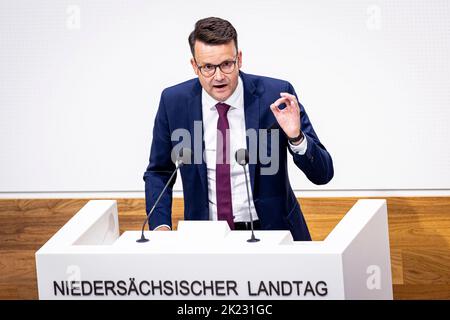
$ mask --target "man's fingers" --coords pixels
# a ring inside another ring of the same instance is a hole
[[[275,105],[277,107],[279,107],[281,104],[286,103],[287,106],[289,102],[289,99],[285,97],[283,97],[278,99],[272,104]]]
[[[280,95],[280,96],[288,98],[290,100],[294,100],[292,101],[297,102],[297,100],[296,96],[285,92],[281,92]]]
[[[298,103],[295,95],[290,94],[285,92],[281,92],[280,95],[284,98],[288,99],[288,101],[290,102],[286,103],[287,107],[290,107],[294,109],[297,109]]]
[[[278,113],[282,112],[285,110],[291,112],[293,112],[299,110],[298,102],[297,101],[296,96],[285,92],[281,92],[280,94],[281,98],[277,99],[271,106],[272,111]],[[286,104],[286,108],[282,109],[282,110],[278,108],[281,104]]]
[[[278,105],[277,107],[274,103],[270,105],[270,107],[273,113],[274,112],[276,114],[280,113],[281,111],[278,107]]]

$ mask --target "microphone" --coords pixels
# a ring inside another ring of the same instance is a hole
[[[250,204],[250,197],[249,192],[247,175],[246,166],[248,164],[249,160],[249,153],[247,149],[242,148],[236,151],[235,156],[237,163],[243,167],[244,171],[246,186],[248,201],[248,209],[250,218],[251,226],[251,238],[246,241],[251,243],[260,241],[260,239],[257,239],[254,234],[253,218],[251,213]]]
[[[141,238],[135,241],[139,243],[144,243],[150,241],[144,237],[144,231],[145,227],[149,220],[153,212],[163,195],[168,186],[171,182],[179,168],[183,166],[185,164],[190,164],[191,162],[191,157],[192,153],[190,149],[188,148],[182,148],[179,152],[176,163],[176,167],[172,174],[162,190],[146,218],[142,227],[141,234]]]

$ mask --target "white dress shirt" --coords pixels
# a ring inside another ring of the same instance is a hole
[[[250,221],[248,209],[248,200],[243,167],[236,162],[234,155],[237,150],[241,148],[247,148],[246,143],[246,132],[244,106],[244,90],[241,78],[239,76],[237,88],[229,98],[224,103],[231,105],[227,115],[230,131],[230,166],[232,206],[234,219],[235,222],[246,222]],[[216,181],[216,148],[218,112],[215,106],[219,102],[212,97],[202,88],[202,109],[205,149],[205,158],[207,169],[208,195],[209,203],[209,216],[210,220],[217,220]],[[258,219],[254,205],[252,191],[250,185],[249,169],[247,164],[247,176],[250,199],[250,210],[254,221]],[[288,144],[293,152],[301,155],[305,154],[307,147],[307,139],[304,138],[302,142],[298,145]]]

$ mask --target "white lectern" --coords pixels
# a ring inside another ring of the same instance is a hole
[[[392,286],[386,200],[359,200],[344,217],[324,241],[298,242],[293,240],[289,231],[254,231],[260,242],[247,243],[251,231],[231,231],[225,221],[179,221],[178,231],[160,232],[146,231],[146,237],[151,241],[144,243],[135,242],[140,238],[140,231],[128,231],[119,236],[118,212],[115,200],[91,200],[36,253],[36,259],[39,299],[181,299],[185,300],[204,299],[261,299],[265,300],[286,299],[392,299]]]

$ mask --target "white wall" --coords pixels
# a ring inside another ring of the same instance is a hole
[[[370,1],[359,0],[281,1],[188,1],[174,0],[162,1],[124,0],[120,1],[0,0],[0,195],[4,197],[37,195],[88,194],[103,192],[110,194],[143,194],[144,184],[142,177],[148,161],[153,121],[162,89],[195,76],[189,64],[190,53],[187,38],[197,20],[207,16],[218,16],[228,19],[237,29],[244,62],[242,71],[286,79],[293,84],[320,138],[334,158],[335,178],[327,186],[313,186],[293,164],[290,168],[291,183],[299,193],[330,194],[343,191],[394,194],[401,191],[434,194],[450,194],[450,40],[450,5],[448,0]],[[181,181],[177,181],[176,189],[181,190]]]

